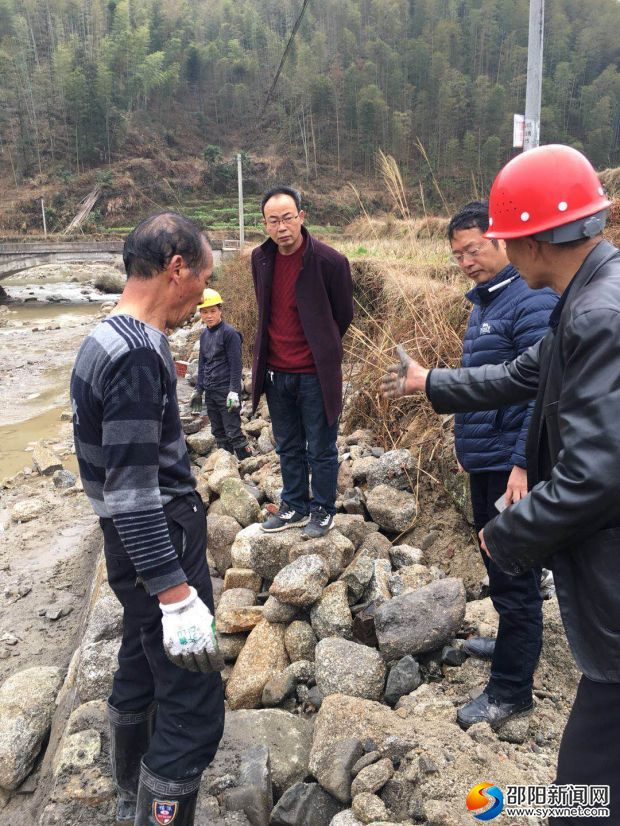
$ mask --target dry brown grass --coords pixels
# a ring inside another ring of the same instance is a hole
[[[251,367],[254,341],[256,330],[258,314],[251,274],[251,264],[249,255],[237,255],[224,261],[217,274],[217,278],[212,285],[222,296],[223,302],[224,318],[238,330],[243,336],[243,346],[242,351],[243,363],[245,367]]]
[[[605,236],[609,241],[617,246],[620,246],[620,198],[613,201],[611,206],[605,231]]]

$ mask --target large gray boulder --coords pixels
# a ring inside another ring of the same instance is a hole
[[[247,527],[253,523],[261,521],[261,515],[259,503],[239,478],[225,478],[220,486],[220,497],[223,513],[235,519],[243,527]]]
[[[317,783],[297,783],[286,792],[278,802],[271,815],[270,823],[274,826],[329,826],[332,818],[344,808]]]
[[[3,789],[12,790],[18,787],[30,772],[51,725],[57,695],[62,683],[63,676],[60,669],[53,667],[34,667],[17,673],[8,678],[0,688],[0,785]]]
[[[318,600],[329,578],[328,566],[324,559],[316,554],[311,554],[299,557],[281,570],[275,577],[269,590],[270,594],[281,602],[302,607],[308,607]]]
[[[119,640],[103,640],[83,646],[81,650],[81,659],[77,682],[77,692],[82,703],[103,698],[109,695],[112,687],[113,675],[118,666],[117,657],[119,646]]]
[[[273,580],[278,572],[289,563],[289,553],[293,547],[304,540],[300,539],[301,528],[296,528],[276,533],[266,533],[260,529],[260,525],[251,525],[238,535],[231,550],[232,559],[234,564],[239,567],[249,567],[266,579]],[[242,559],[246,563],[242,565],[238,564]]]
[[[233,517],[226,515],[208,515],[207,520],[207,547],[215,563],[218,572],[222,577],[232,565],[231,548],[240,530],[240,524]]]
[[[409,653],[413,656],[439,648],[453,639],[462,624],[465,613],[465,589],[461,579],[446,578],[430,584],[415,591],[407,592],[380,605],[375,613],[375,627],[380,649],[386,660],[400,659]]]
[[[397,489],[382,483],[368,492],[366,502],[368,510],[373,520],[382,528],[391,532],[401,533],[411,527],[417,512],[417,499],[415,495],[402,490]]]
[[[224,733],[214,760],[205,773],[205,779],[207,783],[225,775],[237,777],[242,760],[248,748],[259,745],[268,746],[270,757],[272,782],[276,795],[282,795],[285,790],[295,783],[304,779],[308,772],[308,765],[313,726],[312,722],[282,710],[274,709],[228,711],[226,715]]]
[[[318,640],[328,637],[337,636],[352,639],[352,629],[353,621],[348,600],[348,590],[347,583],[340,580],[327,586],[318,600],[311,608],[311,625]]]
[[[384,687],[386,670],[384,661],[375,649],[336,637],[320,640],[315,651],[316,684],[323,697],[334,694],[341,694],[379,701]]]
[[[253,629],[237,659],[233,670],[226,687],[226,698],[230,709],[255,708],[260,705],[264,688],[271,677],[284,670],[289,663],[284,643],[285,626],[278,624],[270,624],[263,620]]]
[[[383,485],[404,490],[414,488],[417,468],[416,463],[409,450],[405,449],[397,449],[385,453],[373,464],[369,468],[367,474],[368,489],[372,489]]]
[[[349,564],[353,558],[355,551],[353,543],[335,529],[325,536],[317,539],[312,539],[296,543],[289,552],[289,561],[293,561],[305,555],[314,554],[321,556],[328,565],[330,580],[336,579]]]

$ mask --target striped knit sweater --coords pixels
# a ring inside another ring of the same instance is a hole
[[[71,392],[75,446],[84,489],[98,517],[112,519],[130,559],[151,595],[187,580],[171,542],[163,507],[175,497],[193,491],[195,486],[178,411],[175,368],[166,337],[157,329],[130,316],[119,314],[100,323],[82,343],[71,375]]]

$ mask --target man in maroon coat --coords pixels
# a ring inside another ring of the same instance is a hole
[[[262,524],[263,531],[272,532],[303,526],[302,538],[322,537],[333,527],[338,469],[337,432],[342,403],[342,338],[353,318],[352,284],[348,259],[333,249],[312,237],[303,225],[304,217],[299,192],[289,187],[278,187],[267,191],[260,202],[268,238],[252,255],[252,272],[258,307],[258,320],[253,363],[253,408],[257,407],[262,391],[266,394],[283,480],[280,509]],[[311,474],[311,497],[309,493],[309,469]]]

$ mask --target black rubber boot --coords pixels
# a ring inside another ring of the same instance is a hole
[[[142,763],[140,773],[136,813],[134,826],[164,826],[173,822],[175,826],[193,826],[197,797],[201,779],[201,775],[187,781],[172,781],[154,774]]]
[[[110,755],[113,779],[117,788],[118,796],[116,822],[133,824],[135,816],[139,777],[142,757],[147,751],[153,730],[156,707],[155,703],[143,712],[131,713],[121,713],[108,703],[108,712],[110,728]]]

